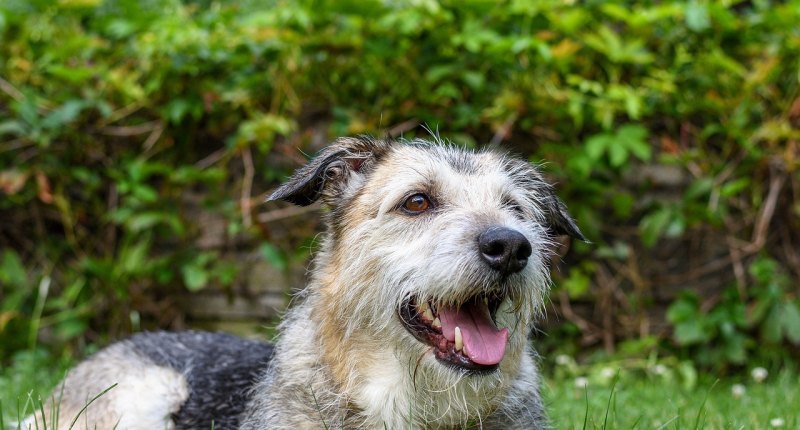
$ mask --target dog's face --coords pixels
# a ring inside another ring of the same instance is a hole
[[[333,345],[332,359],[349,361],[349,366],[388,366],[391,361],[405,370],[397,383],[433,391],[458,390],[468,410],[467,397],[487,397],[506,387],[519,370],[534,316],[540,309],[549,284],[548,259],[556,233],[583,237],[550,187],[531,164],[493,152],[472,152],[450,146],[415,141],[404,143],[342,138],[318,156],[272,196],[304,205],[322,197],[330,208],[328,238],[317,262],[321,307],[331,319],[325,327],[336,327],[321,340]],[[451,405],[433,407],[435,416]]]

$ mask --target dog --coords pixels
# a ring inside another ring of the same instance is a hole
[[[111,345],[77,366],[54,391],[54,401],[24,423],[31,428],[49,417],[58,421],[56,428],[139,429],[467,429],[541,429],[549,426],[538,390],[537,358],[528,338],[540,313],[550,284],[549,265],[557,235],[586,240],[565,207],[534,165],[494,150],[466,150],[440,140],[386,140],[356,137],[336,139],[269,197],[303,206],[322,201],[326,225],[307,285],[279,327],[279,336],[275,346],[218,333],[143,333]]]

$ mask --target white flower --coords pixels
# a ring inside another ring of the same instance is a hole
[[[752,368],[751,375],[752,379],[758,383],[759,383],[763,382],[767,377],[768,376],[768,372],[765,368],[761,367],[757,367],[753,369]]]
[[[733,397],[737,399],[741,398],[745,395],[746,389],[744,385],[740,384],[733,384],[731,388],[731,393]]]
[[[653,366],[652,371],[655,375],[663,375],[667,373],[667,367],[662,364],[655,364],[657,365]]]
[[[613,378],[616,374],[616,372],[614,369],[606,367],[601,370],[601,377],[605,379],[609,379]]]
[[[782,418],[774,418],[770,420],[770,426],[774,428],[783,427],[785,424],[785,420]]]
[[[573,361],[571,357],[567,355],[563,354],[559,354],[561,355],[556,356],[556,364],[563,366],[565,366],[570,365]]]
[[[582,389],[588,386],[589,382],[588,378],[584,377],[576,377],[574,383],[576,388],[580,388]]]

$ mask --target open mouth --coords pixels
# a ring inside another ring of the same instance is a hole
[[[437,308],[427,302],[419,303],[413,297],[404,302],[400,309],[400,319],[408,331],[421,342],[431,346],[436,358],[443,363],[471,371],[492,371],[496,369],[504,356],[508,338],[508,328],[498,329],[495,320],[495,314],[503,298],[493,294],[481,294],[470,299],[459,306],[441,306]]]

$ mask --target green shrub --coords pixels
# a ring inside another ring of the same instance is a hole
[[[617,316],[601,328],[623,338],[640,334],[631,328],[659,299],[655,291],[666,267],[638,268],[641,259],[677,245],[690,261],[676,269],[690,274],[700,266],[738,275],[703,293],[735,308],[761,306],[765,283],[745,269],[756,259],[774,261],[789,280],[774,302],[783,311],[797,307],[798,207],[796,188],[800,126],[800,5],[796,2],[574,2],[394,1],[315,1],[227,2],[160,0],[7,0],[0,4],[0,243],[2,249],[0,360],[35,342],[43,328],[54,345],[100,332],[114,335],[136,329],[143,308],[145,323],[159,324],[152,302],[177,289],[199,290],[211,283],[228,285],[236,278],[235,265],[217,251],[198,248],[197,204],[227,219],[229,233],[257,241],[267,238],[252,220],[250,198],[282,177],[290,164],[279,161],[293,146],[309,147],[311,130],[321,128],[329,136],[360,133],[426,134],[415,124],[425,124],[443,136],[468,145],[501,141],[535,161],[549,160],[548,171],[594,245],[578,245],[566,261],[583,260],[557,279],[559,298],[588,301]],[[739,311],[715,317],[738,328],[745,344],[764,338],[795,344],[794,322],[777,338],[774,329],[739,326]],[[684,178],[669,197],[659,199],[660,185],[640,175],[642,165],[672,166]],[[678,348],[689,345],[675,307],[694,299],[682,298],[671,310]],[[724,256],[695,253],[697,239],[729,249]],[[603,337],[592,324],[580,328],[589,344]],[[733,298],[720,292],[730,286],[740,290],[753,287]],[[751,323],[769,328],[772,320],[765,315]],[[242,172],[242,166],[253,165],[253,177]],[[736,363],[740,354],[718,358]]]

